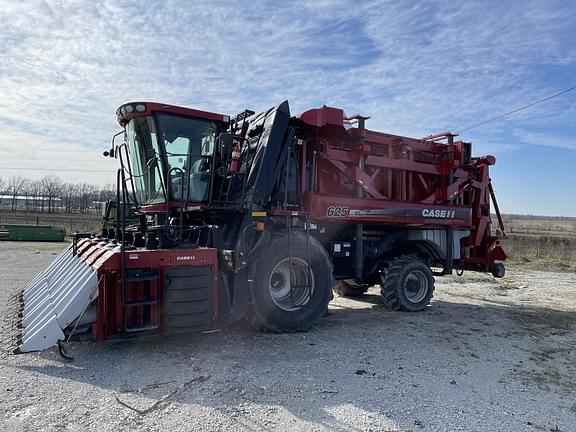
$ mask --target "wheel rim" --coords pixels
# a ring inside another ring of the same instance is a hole
[[[286,258],[278,263],[271,272],[268,285],[270,295],[274,303],[281,309],[287,311],[292,311],[300,308],[308,303],[314,290],[314,279],[313,274],[308,268],[306,261],[295,257],[291,259]],[[291,272],[290,269],[290,260],[291,262]]]
[[[404,294],[407,300],[413,303],[419,303],[425,299],[429,289],[429,281],[425,273],[419,270],[414,270],[408,274],[404,282]]]

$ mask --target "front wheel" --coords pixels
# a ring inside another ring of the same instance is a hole
[[[400,256],[392,261],[381,281],[381,292],[384,304],[391,310],[399,310],[412,312],[424,310],[430,302],[433,295],[434,287],[434,278],[431,269],[422,260],[415,256]]]
[[[304,331],[315,325],[326,312],[329,302],[332,298],[332,288],[334,284],[331,262],[323,246],[315,239],[302,232],[293,232],[289,240],[287,234],[275,240],[254,260],[253,267],[254,304],[250,306],[247,317],[253,327],[262,331],[285,332]]]
[[[490,268],[491,274],[496,278],[503,278],[505,275],[505,267],[503,263],[493,263]]]

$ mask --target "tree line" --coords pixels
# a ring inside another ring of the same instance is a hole
[[[17,175],[6,177],[0,177],[0,208],[8,208],[12,211],[20,210],[46,212],[86,213],[92,208],[98,207],[100,203],[116,198],[115,185],[109,184],[102,187],[84,182],[65,182],[56,175],[46,175],[41,179],[35,180]]]

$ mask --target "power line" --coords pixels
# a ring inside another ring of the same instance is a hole
[[[4,169],[7,170],[11,170],[34,171],[47,171],[70,172],[94,172],[109,173],[114,170],[107,170],[85,169],[71,169],[49,168],[41,168],[19,167],[1,167],[0,165],[0,170]]]
[[[114,159],[102,157],[98,159],[65,159],[65,162],[88,162],[92,163],[105,162],[118,162]],[[63,158],[32,158],[24,156],[19,156],[15,155],[4,159],[12,159],[10,160],[19,159],[24,159],[27,161],[63,161]]]
[[[460,134],[471,129],[475,128],[493,121],[498,120],[502,118],[518,112],[524,110],[533,106],[544,102],[562,95],[571,91],[576,90],[576,86],[574,86],[569,88],[555,94],[546,97],[521,107],[508,112],[489,119],[473,125],[465,128],[457,132],[457,134]]]
[[[105,150],[100,149],[90,150],[76,150],[56,149],[27,149],[23,151],[36,153],[41,152],[45,152],[72,153],[92,153],[90,154],[98,153],[103,154],[101,153]],[[14,153],[14,151],[12,150],[4,150],[0,149],[0,153]]]

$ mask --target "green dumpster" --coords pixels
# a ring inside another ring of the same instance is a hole
[[[7,224],[0,224],[0,240],[19,241],[36,241],[59,242],[65,241],[64,240],[66,233],[65,229],[51,226],[41,225],[8,224]]]

